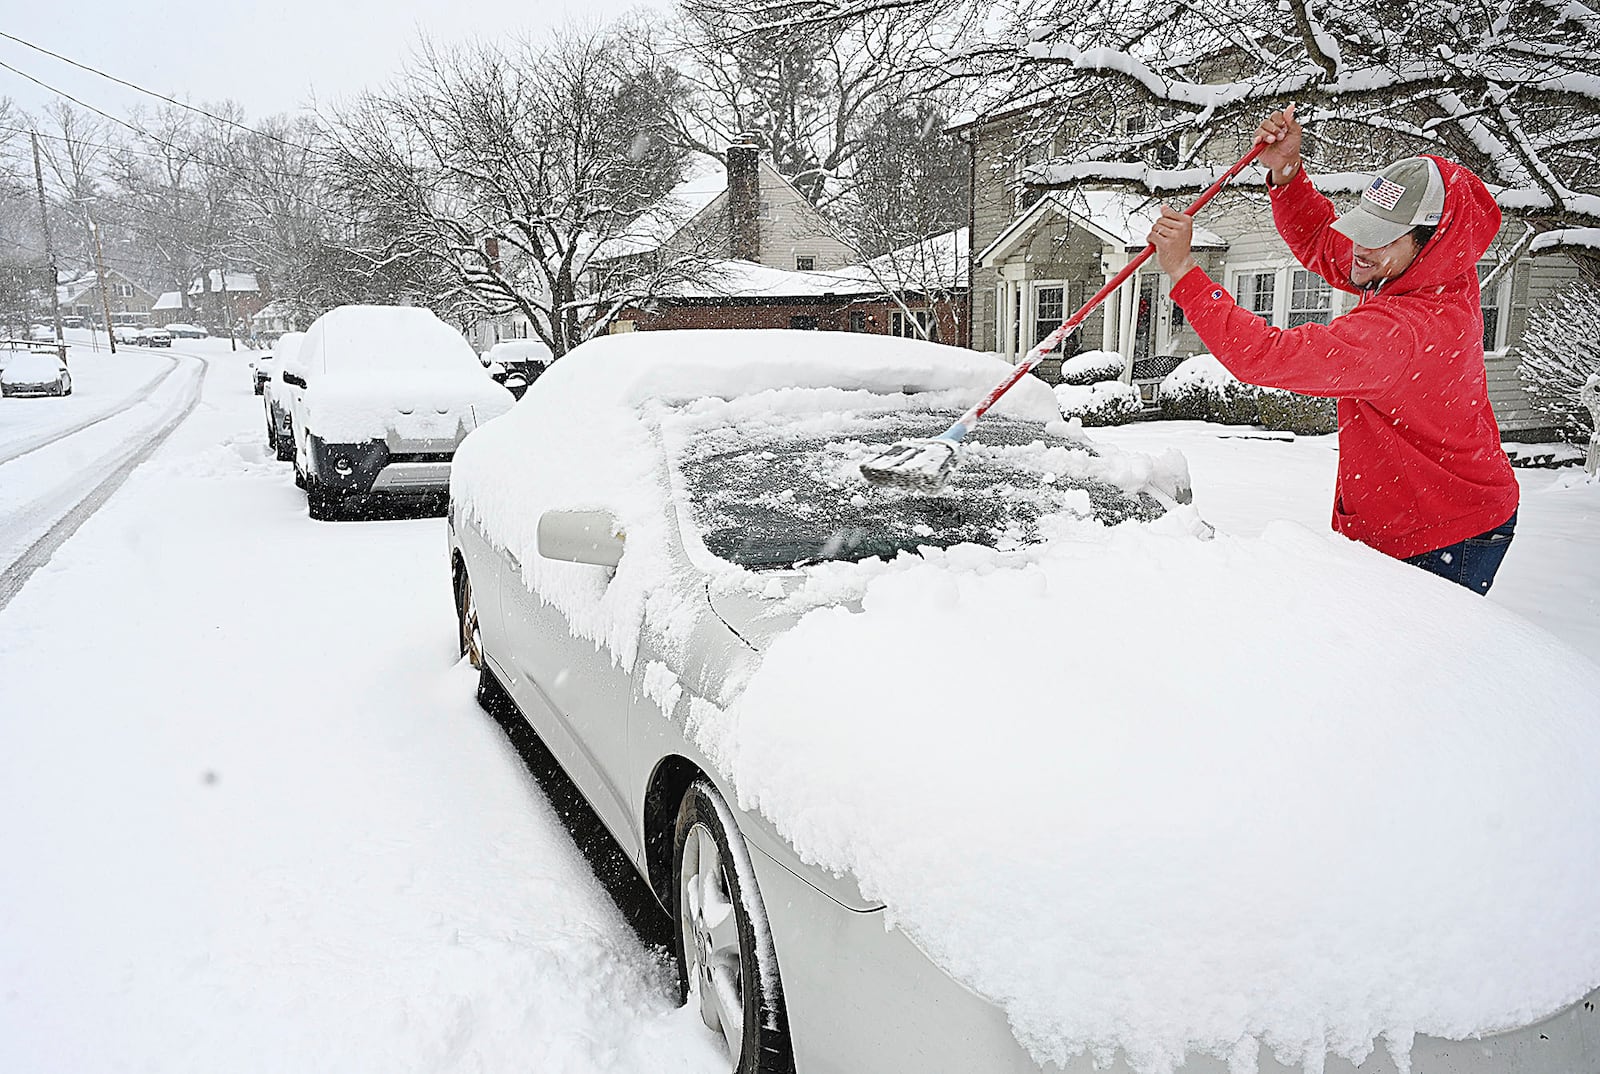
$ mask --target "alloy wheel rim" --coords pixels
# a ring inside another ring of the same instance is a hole
[[[468,658],[471,666],[476,669],[482,667],[481,633],[469,576],[463,574],[461,582],[461,639],[463,651]]]
[[[744,999],[743,964],[740,937],[721,850],[709,828],[703,823],[695,823],[686,837],[679,877],[679,919],[690,1003],[698,1003],[704,1025],[723,1036],[735,1069],[739,1066],[744,1039]]]

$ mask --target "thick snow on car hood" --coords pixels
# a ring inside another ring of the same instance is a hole
[[[675,681],[673,667],[651,664],[646,690],[664,705],[691,694],[690,731],[750,809],[760,810],[811,863],[848,872],[944,970],[1004,1007],[1019,1038],[1041,1059],[1124,1054],[1138,1071],[1168,1071],[1190,1052],[1212,1053],[1249,1072],[1261,1047],[1317,1070],[1327,1051],[1355,1058],[1386,1045],[1403,1058],[1413,1033],[1465,1038],[1528,1023],[1600,984],[1600,921],[1590,907],[1600,878],[1600,668],[1494,604],[1337,537],[1283,524],[1256,539],[1196,539],[1193,510],[1180,507],[1155,523],[1107,527],[1081,522],[1066,539],[1004,552],[967,544],[884,561],[809,566],[799,578],[718,567],[712,584],[769,600],[787,631],[762,639],[763,660],[749,681]],[[523,580],[629,669],[641,628],[670,656],[709,607],[692,585],[674,585],[669,496],[677,477],[658,460],[674,415],[768,413],[853,433],[849,412],[864,406],[966,407],[1007,370],[997,359],[906,340],[783,332],[660,332],[597,339],[555,363],[510,413],[468,437],[455,458],[451,499],[522,564]],[[617,571],[539,558],[538,515],[549,508],[612,510],[628,543]],[[1041,422],[1056,415],[1048,387],[1027,377],[1001,408]],[[880,394],[898,386],[924,389],[917,397]]]
[[[1461,1039],[1525,1024],[1560,1009],[1600,983],[1600,924],[1592,910],[1600,872],[1600,669],[1554,638],[1485,600],[1337,537],[1282,523],[1255,540],[1198,541],[1130,526],[1012,558],[970,546],[884,563],[811,567],[806,585],[775,606],[804,607],[812,590],[828,600],[771,643],[761,667],[716,732],[743,805],[766,814],[808,861],[851,874],[939,964],[1005,1008],[1019,1037],[1041,1060],[1124,1052],[1136,1071],[1170,1071],[1189,1051],[1216,1055],[1249,1072],[1263,1044],[1285,1062],[1319,1070],[1326,1051],[1359,1061],[1376,1045],[1405,1056],[1413,1033]]]

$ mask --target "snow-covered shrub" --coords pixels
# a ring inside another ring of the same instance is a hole
[[[1257,389],[1238,380],[1211,354],[1202,354],[1187,359],[1162,381],[1160,392],[1161,409],[1163,418],[1199,420],[1228,424],[1254,424],[1260,419],[1256,401]]]
[[[1115,380],[1099,382],[1088,386],[1061,385],[1054,389],[1065,419],[1079,418],[1084,426],[1106,426],[1123,424],[1138,418],[1143,410],[1137,389]]]
[[[1530,310],[1529,322],[1519,349],[1519,369],[1534,408],[1551,419],[1564,435],[1574,442],[1585,441],[1593,430],[1591,413],[1579,401],[1579,394],[1589,375],[1600,374],[1600,294],[1582,285],[1562,291],[1553,301]]]
[[[1064,360],[1060,370],[1061,384],[1084,387],[1119,379],[1124,369],[1124,358],[1114,351],[1094,350],[1082,352]]]
[[[1260,424],[1271,430],[1284,430],[1303,435],[1329,434],[1337,431],[1337,405],[1335,399],[1303,395],[1281,389],[1256,387],[1255,392]]]

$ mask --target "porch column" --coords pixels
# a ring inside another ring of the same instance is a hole
[[[1116,350],[1123,355],[1124,365],[1121,380],[1123,384],[1131,384],[1133,370],[1135,329],[1137,316],[1139,290],[1142,272],[1137,269],[1119,290],[1122,302],[1119,346]]]
[[[1118,328],[1121,321],[1124,303],[1122,299],[1122,290],[1118,289],[1106,298],[1102,316],[1102,337],[1100,349],[1104,351],[1113,352],[1118,350],[1117,342]],[[1127,255],[1121,251],[1104,250],[1101,259],[1103,277],[1107,281],[1127,263]]]

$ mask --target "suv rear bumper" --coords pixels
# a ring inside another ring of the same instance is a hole
[[[307,435],[307,471],[325,493],[338,496],[357,495],[375,491],[414,493],[445,491],[449,488],[450,464],[454,452],[411,455],[392,453],[384,441],[374,440],[346,444],[328,443],[314,435]]]

